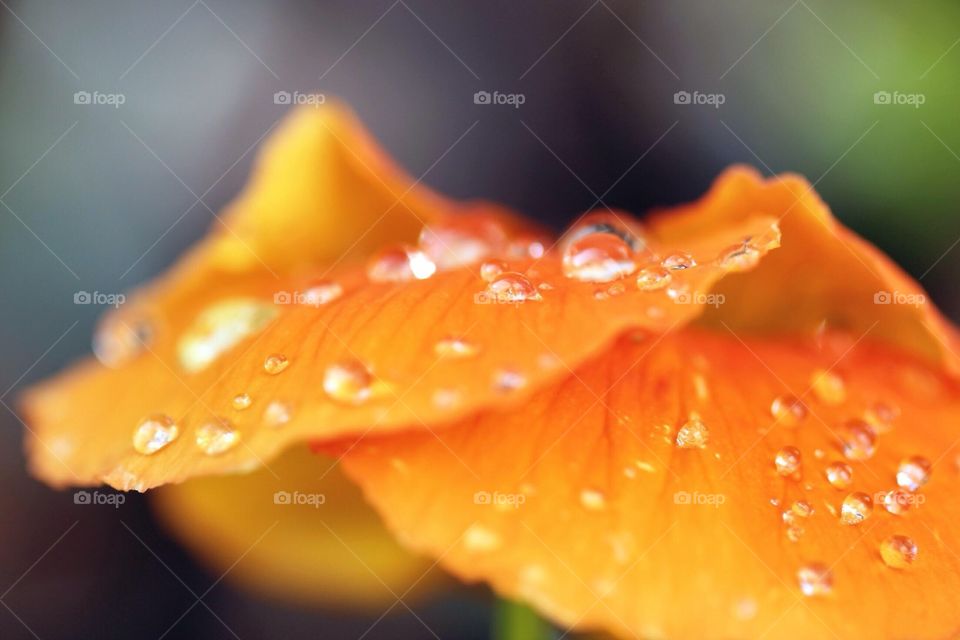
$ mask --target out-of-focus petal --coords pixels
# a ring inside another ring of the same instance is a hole
[[[161,521],[216,574],[253,591],[288,601],[344,607],[381,613],[401,596],[409,602],[439,582],[442,572],[431,569],[434,562],[418,558],[401,549],[382,524],[377,514],[363,500],[358,489],[330,462],[308,452],[305,447],[293,450],[270,462],[269,466],[250,475],[197,479],[184,484],[167,486],[153,494],[154,506]]]
[[[488,581],[502,594],[529,602],[559,623],[582,629],[604,629],[625,637],[662,638],[744,637],[947,638],[960,626],[954,595],[960,588],[960,507],[955,497],[958,480],[954,462],[960,405],[956,383],[918,358],[868,339],[850,349],[831,342],[752,338],[688,329],[638,341],[628,338],[513,412],[487,414],[434,433],[408,433],[368,439],[341,449],[347,475],[357,481],[391,528],[413,548],[441,559],[441,564],[462,579]],[[852,491],[874,496],[897,488],[899,464],[914,455],[932,463],[929,482],[903,500],[911,508],[900,516],[886,511],[879,496],[861,524],[840,524],[842,502]],[[881,560],[881,542],[893,534],[911,537],[919,550],[911,567],[895,570]],[[848,460],[841,441],[861,453],[864,441],[850,440],[850,420],[868,420],[877,434],[875,455],[865,460]],[[797,575],[817,562],[832,574],[832,591],[807,597],[800,587],[816,590],[817,584]],[[792,425],[787,412],[772,416],[772,401],[787,394],[799,397],[807,414]],[[828,464],[845,461],[852,469],[852,484],[840,491],[824,476]],[[801,462],[796,474],[781,475],[774,461],[784,447],[797,447]]]

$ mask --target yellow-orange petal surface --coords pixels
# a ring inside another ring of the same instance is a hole
[[[345,468],[392,528],[410,547],[439,557],[443,566],[466,581],[485,580],[502,594],[529,602],[560,624],[641,638],[820,637],[853,638],[951,638],[960,626],[953,596],[960,590],[960,507],[955,499],[960,476],[955,465],[959,408],[957,384],[918,358],[869,339],[841,352],[811,340],[774,340],[688,329],[657,338],[623,339],[559,384],[542,390],[520,409],[469,419],[437,433],[408,433],[368,439],[343,450]],[[897,516],[882,507],[884,493],[897,488],[901,462],[916,455],[931,462],[927,483],[903,501],[909,508]],[[907,568],[891,568],[881,558],[882,542],[895,534],[910,538],[919,550]],[[876,450],[867,460],[849,459],[840,443],[857,446],[847,429],[868,420],[876,432]],[[873,497],[874,507],[860,524],[841,524],[843,499],[854,491]],[[852,467],[852,485],[840,491],[826,477],[827,466],[840,460]],[[785,395],[798,397],[804,408],[798,421],[770,410],[774,400]],[[783,476],[776,464],[778,453],[795,447],[800,466]],[[827,373],[840,383],[826,387],[819,380]]]
[[[250,475],[196,479],[184,484],[167,486],[152,495],[153,505],[162,523],[206,564],[214,576],[221,576],[247,589],[283,600],[381,613],[400,597],[412,603],[423,591],[443,580],[432,561],[405,552],[384,528],[377,514],[363,501],[358,489],[330,462],[308,452],[305,447],[294,449]]]

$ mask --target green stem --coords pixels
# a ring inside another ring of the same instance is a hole
[[[553,628],[529,607],[515,602],[499,598],[495,604],[492,628],[491,640],[549,640],[554,637]]]

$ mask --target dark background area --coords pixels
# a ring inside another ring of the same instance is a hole
[[[944,1],[745,0],[657,2],[594,1],[532,2],[170,0],[164,2],[0,1],[0,378],[0,482],[0,638],[159,638],[215,580],[153,524],[145,497],[132,495],[119,510],[75,506],[70,492],[55,492],[27,476],[21,451],[22,427],[12,411],[19,390],[88,352],[93,325],[101,308],[73,305],[75,291],[124,291],[158,274],[209,227],[213,216],[242,186],[259,142],[289,108],[273,102],[275,91],[319,92],[344,99],[408,172],[448,195],[500,200],[558,228],[598,202],[635,212],[698,197],[725,166],[744,161],[765,172],[796,171],[808,177],[841,219],[902,263],[954,319],[960,315],[955,277],[960,269],[960,125],[960,4]],[[374,620],[256,600],[223,581],[203,599],[241,638],[360,637]],[[482,599],[458,593],[417,611],[440,637],[485,637],[489,604]],[[197,605],[170,630],[166,638],[224,638],[233,636],[206,608]],[[415,618],[398,607],[364,638],[433,637]],[[124,94],[122,107],[74,104],[76,91]],[[523,94],[522,106],[474,104],[475,91]],[[722,106],[675,104],[677,91],[724,95]],[[874,103],[877,91],[923,96],[923,105]]]

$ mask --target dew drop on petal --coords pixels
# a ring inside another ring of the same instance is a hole
[[[455,221],[425,226],[420,233],[418,246],[429,259],[441,269],[450,269],[476,263],[493,253],[500,252],[506,240],[506,235],[501,226],[495,220],[476,217],[461,217]]]
[[[890,513],[896,515],[903,515],[907,513],[917,501],[918,496],[914,496],[910,491],[900,488],[885,492],[883,499],[883,507]]]
[[[913,456],[902,461],[899,466],[896,477],[898,486],[913,492],[917,491],[921,487],[929,480],[932,465],[928,459],[918,456]]]
[[[264,361],[264,371],[270,375],[276,375],[284,371],[289,366],[290,362],[286,355],[276,353],[267,356]]]
[[[154,330],[151,324],[143,319],[134,319],[124,320],[117,312],[109,313],[99,322],[93,337],[92,347],[94,355],[104,365],[113,368],[117,368],[129,362],[135,357],[144,351],[152,342]]]
[[[677,447],[682,448],[704,448],[708,442],[709,436],[709,430],[703,421],[697,416],[691,416],[678,430],[675,441]]]
[[[479,353],[479,348],[477,345],[459,337],[448,337],[440,340],[434,345],[435,352],[438,357],[452,359],[460,359],[472,357]]]
[[[846,386],[842,378],[835,372],[819,369],[812,374],[810,382],[812,390],[817,399],[826,405],[831,406],[835,406],[841,404],[846,398]]]
[[[497,260],[490,260],[481,264],[480,269],[480,277],[486,282],[490,283],[507,270],[507,266],[504,262]]]
[[[733,272],[745,271],[755,267],[758,263],[761,257],[760,251],[748,241],[744,241],[743,243],[731,246],[721,252],[717,258],[717,265],[724,269]]]
[[[786,446],[779,450],[776,455],[774,461],[776,470],[779,475],[786,477],[790,477],[798,475],[801,467],[802,458],[801,453],[796,447],[790,446]]]
[[[772,416],[778,424],[789,427],[795,427],[807,417],[807,410],[804,404],[797,397],[790,395],[782,395],[774,399],[771,404],[770,411]]]
[[[669,270],[661,266],[651,266],[641,269],[637,276],[636,281],[638,289],[642,291],[655,291],[663,289],[670,284],[672,277]]]
[[[606,505],[606,499],[604,495],[601,491],[594,489],[583,489],[580,493],[580,501],[584,508],[591,510],[602,510]]]
[[[328,396],[332,399],[343,404],[358,405],[367,401],[373,394],[375,379],[368,366],[358,360],[347,360],[328,366],[324,374],[323,387]]]
[[[240,434],[226,419],[218,418],[199,427],[196,432],[195,441],[198,447],[207,455],[218,455],[230,450],[239,443]]]
[[[141,454],[150,455],[155,453],[168,445],[178,437],[179,433],[178,427],[172,418],[163,414],[154,414],[142,420],[135,430],[133,436],[133,445],[135,450]]]
[[[880,545],[880,552],[883,562],[888,566],[895,569],[903,569],[909,567],[915,560],[918,553],[918,548],[915,542],[911,538],[901,535],[891,535],[882,541]]]
[[[234,396],[231,402],[232,407],[237,411],[244,410],[250,407],[252,400],[249,394],[245,393],[241,393]]]
[[[899,409],[893,405],[882,402],[877,402],[868,407],[864,415],[865,420],[873,427],[876,432],[881,434],[889,432],[893,428],[893,424],[900,414]]]
[[[637,267],[633,259],[631,249],[625,241],[618,236],[610,233],[597,232],[588,234],[568,244],[563,255],[563,272],[566,277],[584,282],[597,282],[602,283],[611,282],[631,274]]]
[[[308,306],[313,306],[318,307],[329,303],[341,297],[343,293],[343,289],[340,284],[332,281],[322,281],[314,283],[303,292],[301,299],[301,304]]]
[[[641,227],[632,217],[626,214],[617,214],[607,211],[599,211],[585,215],[572,225],[565,234],[564,239],[565,247],[589,235],[602,234],[614,235],[626,243],[633,252],[644,253],[649,253],[645,236]]]
[[[695,267],[697,264],[694,258],[688,253],[682,252],[678,252],[667,257],[661,262],[661,266],[672,271],[677,271],[689,269]]]
[[[264,408],[263,419],[267,426],[273,428],[281,427],[289,422],[292,417],[292,407],[287,403],[277,400],[273,400]]]
[[[853,471],[849,464],[840,461],[836,461],[831,463],[826,467],[825,472],[826,477],[831,486],[839,490],[847,489],[852,485],[853,479]]]
[[[811,504],[804,500],[797,500],[791,506],[791,511],[796,517],[807,518],[813,514],[814,510]]]
[[[804,565],[797,570],[797,579],[801,592],[806,596],[823,596],[831,593],[833,586],[833,578],[832,573],[828,567],[822,563],[815,562]]]
[[[220,301],[202,311],[180,337],[177,343],[177,356],[181,367],[190,374],[203,370],[223,354],[245,339],[262,330],[278,314],[275,305],[254,299],[237,298]]]
[[[367,277],[374,282],[402,282],[414,280],[423,280],[432,276],[436,271],[436,265],[423,251],[404,246],[383,250],[370,261],[367,266]]]
[[[873,508],[873,502],[868,494],[861,492],[855,492],[848,495],[843,501],[840,513],[840,523],[847,525],[855,525],[861,523],[871,515]]]
[[[863,420],[854,419],[846,422],[842,427],[839,433],[842,452],[847,459],[860,461],[870,459],[876,451],[876,436],[871,426]]]
[[[542,297],[537,288],[522,274],[514,272],[506,272],[501,274],[487,285],[487,292],[498,302],[509,302],[507,303],[542,300]]]

